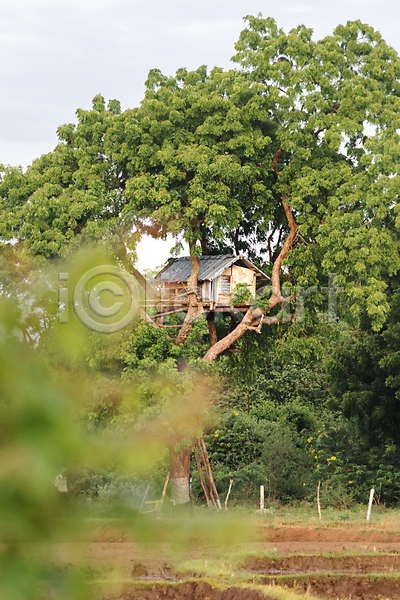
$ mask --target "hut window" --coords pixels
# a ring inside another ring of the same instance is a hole
[[[224,295],[229,295],[231,291],[231,276],[226,276],[222,275],[221,278],[221,286],[220,293]]]

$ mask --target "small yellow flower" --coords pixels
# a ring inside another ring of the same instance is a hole
[[[303,483],[303,487],[304,486],[307,484]]]
[[[215,434],[215,437],[219,437],[219,433],[217,431]]]
[[[318,469],[320,465],[318,463],[317,467]]]
[[[336,457],[334,456],[332,456],[330,460],[336,460]]]
[[[226,445],[229,447],[232,445],[229,443]]]
[[[314,457],[316,460],[318,458],[316,454]]]
[[[238,416],[238,412],[233,413],[236,415],[234,416]]]
[[[352,481],[349,481],[349,484],[352,484]]]
[[[311,449],[313,450],[310,452],[315,453],[315,449]]]
[[[310,444],[313,439],[313,437],[309,437],[307,440],[308,444],[309,442]]]

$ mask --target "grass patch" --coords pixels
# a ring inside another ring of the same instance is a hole
[[[237,574],[236,572],[244,561],[249,558],[265,558],[271,560],[279,561],[283,558],[275,548],[270,550],[258,549],[254,550],[238,549],[233,549],[216,553],[210,553],[207,558],[181,561],[175,570],[178,573],[192,573],[197,576],[214,576],[219,575],[232,577],[233,575],[238,576],[243,574]]]
[[[374,505],[372,511],[370,522],[366,523],[367,505],[355,505],[348,509],[339,510],[333,507],[325,508],[322,512],[322,517],[320,521],[316,505],[304,502],[297,505],[282,505],[275,503],[268,507],[268,511],[263,514],[257,513],[252,509],[240,507],[235,507],[229,510],[233,513],[252,515],[260,522],[272,528],[301,526],[320,527],[324,528],[329,527],[362,528],[368,531],[375,528],[396,531],[400,531],[400,510]]]

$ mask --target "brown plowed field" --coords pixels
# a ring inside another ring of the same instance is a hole
[[[217,558],[215,547],[204,546],[187,548],[183,559],[181,551],[178,559],[167,543],[153,543],[147,546],[128,541],[122,532],[113,530],[98,531],[91,542],[78,544],[70,543],[61,543],[56,546],[55,562],[71,568],[84,563],[92,580],[101,579],[103,583],[94,583],[96,600],[155,600],[161,598],[175,598],[179,600],[257,600],[273,596],[270,586],[283,586],[299,593],[323,598],[361,600],[400,600],[400,532],[384,530],[379,531],[333,527],[283,527],[275,528],[263,527],[257,541],[228,549],[241,552],[244,558],[232,567],[235,576],[240,577],[240,584],[221,575],[220,581],[221,589],[216,588],[213,574],[213,587],[203,581],[208,578],[204,571],[196,573],[196,567],[186,573],[179,569],[179,563],[183,560],[193,560],[202,565],[212,564]],[[249,586],[256,585],[257,589],[244,589],[247,580]],[[122,584],[113,584],[118,578]]]

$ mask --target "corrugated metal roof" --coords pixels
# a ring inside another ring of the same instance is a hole
[[[233,264],[237,264],[240,266],[254,270],[257,276],[269,279],[269,277],[242,256],[228,255],[203,255],[199,257],[200,259],[200,266],[199,281],[212,280],[219,276],[229,267]],[[161,271],[154,277],[154,282],[180,282],[185,283],[189,277],[191,272],[191,260],[190,256],[176,258],[172,261]]]

